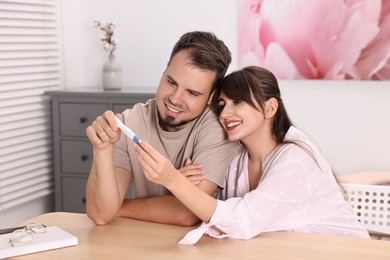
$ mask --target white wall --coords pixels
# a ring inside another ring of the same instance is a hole
[[[390,122],[389,118],[390,104],[390,81],[347,81],[299,80],[279,80],[280,86],[286,107],[294,124],[305,132],[318,146],[324,154],[337,174],[344,174],[359,171],[386,171],[390,172]]]
[[[62,0],[64,41],[65,81],[66,88],[89,87],[102,87],[101,74],[102,67],[107,59],[107,54],[103,49],[100,40],[101,33],[99,29],[93,27],[93,20],[110,21],[116,22],[117,26],[114,34],[119,42],[117,54],[117,61],[122,65],[123,81],[124,88],[137,88],[141,87],[152,88],[156,87],[165,68],[172,48],[181,35],[188,31],[199,30],[212,31],[229,46],[233,54],[233,61],[232,68],[236,67],[235,53],[237,44],[236,39],[236,0],[230,0],[200,0],[194,1],[184,0],[168,0],[160,1],[144,0],[140,1],[132,0]]]

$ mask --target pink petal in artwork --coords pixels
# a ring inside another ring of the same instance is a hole
[[[293,1],[277,0],[250,1],[240,0],[239,7],[244,12],[239,14],[239,66],[256,65],[264,66],[274,72],[277,77],[282,78],[331,79],[368,79],[385,78],[390,79],[389,71],[390,61],[390,1],[372,0],[297,0]]]

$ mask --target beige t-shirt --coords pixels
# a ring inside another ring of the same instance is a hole
[[[185,128],[175,132],[170,132],[164,131],[159,127],[155,99],[151,99],[144,104],[140,103],[135,105],[132,109],[128,109],[123,112],[124,124],[128,126],[139,138],[148,142],[158,151],[172,162],[177,170],[184,166],[186,159],[191,158],[194,164],[201,164],[205,173],[205,178],[217,184],[218,186],[223,187],[227,169],[233,157],[237,154],[239,147],[236,142],[231,142],[227,140],[224,130],[219,123],[217,117],[208,107],[201,116],[192,122]],[[146,179],[141,169],[135,153],[133,141],[122,134],[120,140],[115,144],[114,157],[114,165],[129,170],[132,174],[132,178],[134,185],[133,198],[145,198],[170,194],[169,191],[162,186],[151,182]]]

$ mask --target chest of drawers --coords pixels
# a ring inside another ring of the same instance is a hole
[[[77,91],[52,91],[45,93],[52,99],[52,131],[54,158],[55,200],[55,211],[61,211],[85,213],[86,191],[86,185],[93,157],[92,151],[92,147],[85,133],[87,127],[100,115],[106,110],[110,110],[119,113],[139,102],[143,102],[155,96],[154,92],[150,91],[143,93],[141,92],[133,93],[121,91],[115,92],[106,92],[99,90],[79,90]],[[129,190],[127,197],[130,196],[131,190]]]

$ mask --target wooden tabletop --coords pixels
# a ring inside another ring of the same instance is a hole
[[[177,243],[191,228],[147,222],[117,217],[110,224],[103,226],[97,226],[84,214],[56,212],[42,215],[26,221],[22,224],[37,222],[50,226],[57,226],[78,237],[80,245],[16,257],[11,259],[48,259],[52,260],[67,259],[91,259],[95,260],[102,259],[106,260],[123,259],[249,259],[275,260],[298,259],[314,259],[319,260],[323,259],[362,260],[390,259],[390,241],[382,241],[289,232],[279,232],[265,233],[250,240],[216,239],[204,235],[197,245],[189,246],[177,245]]]

